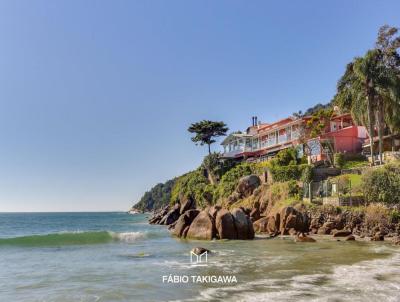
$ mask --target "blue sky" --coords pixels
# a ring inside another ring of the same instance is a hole
[[[373,47],[378,28],[385,23],[399,27],[400,1],[390,1],[155,1],[2,1],[0,8],[0,211],[54,211],[125,210],[153,185],[198,167],[207,149],[195,146],[186,130],[190,123],[201,119],[224,120],[232,130],[243,129],[251,123],[251,116],[257,115],[261,121],[273,121],[309,107],[319,102],[328,102],[334,94],[337,81],[349,60]]]

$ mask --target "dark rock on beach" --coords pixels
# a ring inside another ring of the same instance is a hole
[[[234,219],[230,212],[226,209],[222,209],[217,212],[217,213],[215,221],[217,232],[219,239],[237,239],[237,235],[236,228],[234,223]]]
[[[237,186],[236,191],[242,197],[247,197],[251,195],[256,188],[260,186],[261,182],[260,178],[256,175],[250,175],[240,178],[240,179]]]
[[[169,225],[175,222],[179,218],[180,214],[180,206],[179,204],[175,204],[173,208],[163,217],[159,223],[159,224],[164,225]]]
[[[298,235],[295,238],[295,242],[315,242],[317,241],[313,238],[305,235],[305,234],[302,233]]]
[[[231,212],[236,230],[237,234],[237,239],[241,239],[243,240],[250,239],[254,239],[254,231],[252,223],[250,219],[241,208],[236,208]]]
[[[258,233],[268,233],[268,228],[267,230],[268,224],[268,219],[267,217],[263,217],[253,222],[253,227],[255,232]]]
[[[196,247],[194,248],[190,251],[197,255],[200,255],[206,252],[209,253],[211,253],[211,251],[205,248],[201,247]]]
[[[179,218],[176,223],[172,232],[175,236],[185,238],[187,234],[184,234],[185,229],[188,228],[195,218],[198,215],[199,211],[195,209],[194,209],[186,211],[183,215],[182,214]]]
[[[195,239],[208,240],[212,240],[216,235],[215,223],[214,220],[207,210],[202,210],[196,217],[191,224],[187,233],[187,238]]]
[[[351,235],[351,231],[345,230],[337,230],[333,232],[333,237],[346,237],[350,235]]]

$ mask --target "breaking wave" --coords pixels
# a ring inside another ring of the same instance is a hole
[[[0,238],[0,246],[26,246],[30,247],[53,246],[78,245],[103,244],[115,241],[120,241],[129,243],[146,237],[146,233],[140,232],[128,232],[118,233],[106,231],[89,231],[87,232],[65,232],[41,235],[35,235],[7,238]]]

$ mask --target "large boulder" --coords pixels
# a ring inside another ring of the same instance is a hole
[[[198,214],[199,210],[194,209],[186,211],[183,215],[182,214],[179,218],[175,223],[175,225],[172,231],[173,234],[178,237],[185,237],[184,234],[185,229],[190,226],[190,225]]]
[[[237,192],[243,197],[247,197],[251,195],[256,188],[260,186],[261,182],[260,178],[256,175],[250,175],[240,178],[238,184],[236,188],[236,192]]]
[[[163,217],[159,223],[159,224],[164,225],[169,225],[175,222],[180,216],[180,204],[175,204],[173,208]]]
[[[259,219],[260,219],[261,215],[260,217],[260,212],[258,207],[254,207],[250,212],[249,216],[250,216],[251,221],[254,222]]]
[[[354,235],[350,235],[346,237],[345,240],[346,241],[355,241],[356,240]]]
[[[318,234],[323,235],[331,234],[335,229],[336,225],[334,221],[326,221],[318,230]]]
[[[167,214],[169,210],[169,206],[167,206],[165,207],[159,211],[155,211],[153,215],[149,220],[149,223],[152,224],[159,224],[163,217]]]
[[[228,205],[231,205],[237,202],[241,197],[239,193],[235,191],[236,192],[233,192],[229,197],[228,195],[227,201]]]
[[[279,233],[280,219],[280,213],[278,212],[274,214],[269,216],[268,218],[267,227],[267,233],[274,236],[278,234]]]
[[[215,224],[214,220],[207,210],[202,210],[196,217],[191,224],[189,228],[186,236],[187,238],[205,240],[211,240],[216,237],[216,233]]]
[[[309,237],[303,234],[300,234],[295,237],[295,242],[316,242],[315,238]]]
[[[190,197],[184,197],[180,198],[180,215],[184,214],[187,211],[196,207],[196,204],[193,198],[189,196]]]
[[[380,232],[378,232],[373,235],[375,236],[372,236],[371,241],[384,241],[384,235]]]
[[[333,237],[347,237],[347,236],[351,235],[351,231],[347,230],[335,230],[337,231],[333,231]]]
[[[237,208],[233,210],[232,210],[231,214],[232,214],[234,220],[234,224],[237,232],[237,239],[241,239],[243,240],[250,239],[254,239],[254,231],[252,223],[250,219],[241,208]]]
[[[395,245],[400,245],[400,236],[397,236],[392,238],[392,243]]]
[[[214,205],[216,206],[211,206],[208,210],[208,212],[213,219],[215,220],[217,215],[218,211],[221,210],[222,207],[218,205]]]
[[[282,235],[286,235],[290,233],[301,232],[307,232],[309,228],[309,224],[307,215],[299,211],[292,207],[288,206],[281,209],[280,214],[280,223],[279,230]]]
[[[217,232],[219,239],[237,239],[237,235],[236,228],[234,223],[234,219],[232,215],[229,211],[225,209],[222,209],[217,212],[215,222]]]
[[[263,217],[253,222],[253,228],[256,233],[268,233],[268,224],[269,218],[265,217]]]
[[[197,255],[200,255],[206,252],[209,253],[211,253],[211,251],[205,248],[201,247],[196,247],[194,248],[190,251]]]

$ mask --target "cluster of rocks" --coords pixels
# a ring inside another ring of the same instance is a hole
[[[297,207],[287,206],[277,209],[271,204],[260,200],[254,202],[252,208],[239,207],[229,210],[217,205],[203,209],[197,209],[195,201],[191,197],[182,198],[172,207],[168,206],[155,213],[149,222],[153,224],[167,225],[173,235],[182,238],[209,240],[214,239],[240,239],[245,240],[254,238],[255,233],[264,234],[274,237],[278,235],[290,235],[295,236],[295,242],[314,242],[315,240],[307,235],[313,234],[320,235],[330,235],[339,240],[343,239],[348,241],[355,240],[356,236],[362,238],[366,237],[379,242],[390,236],[394,243],[400,245],[400,224],[388,224],[380,223],[373,225],[367,223],[363,213],[351,211],[339,212],[333,207],[315,207],[310,210],[302,206]],[[241,178],[235,190],[228,198],[228,206],[233,208],[235,202],[242,199],[261,195],[261,182],[259,176],[251,175]]]
[[[182,238],[187,238],[204,240],[219,239],[240,239],[245,240],[254,238],[254,229],[248,212],[242,208],[237,208],[230,211],[219,206],[215,206],[200,210],[195,208],[192,200],[186,199],[183,203],[177,204],[171,209],[165,208],[150,219],[150,223],[157,224],[167,225],[173,235]]]
[[[259,177],[256,175],[250,175],[242,177],[239,181],[238,184],[234,192],[227,198],[228,204],[229,205],[231,205],[240,200],[248,197],[252,195],[255,190],[261,185],[261,181]]]
[[[260,218],[253,223],[255,229],[257,233],[263,233],[268,234],[272,236],[281,235],[295,235],[301,233],[308,233],[309,227],[309,219],[307,215],[291,206],[281,208],[280,210],[273,211],[265,216],[260,215]]]

